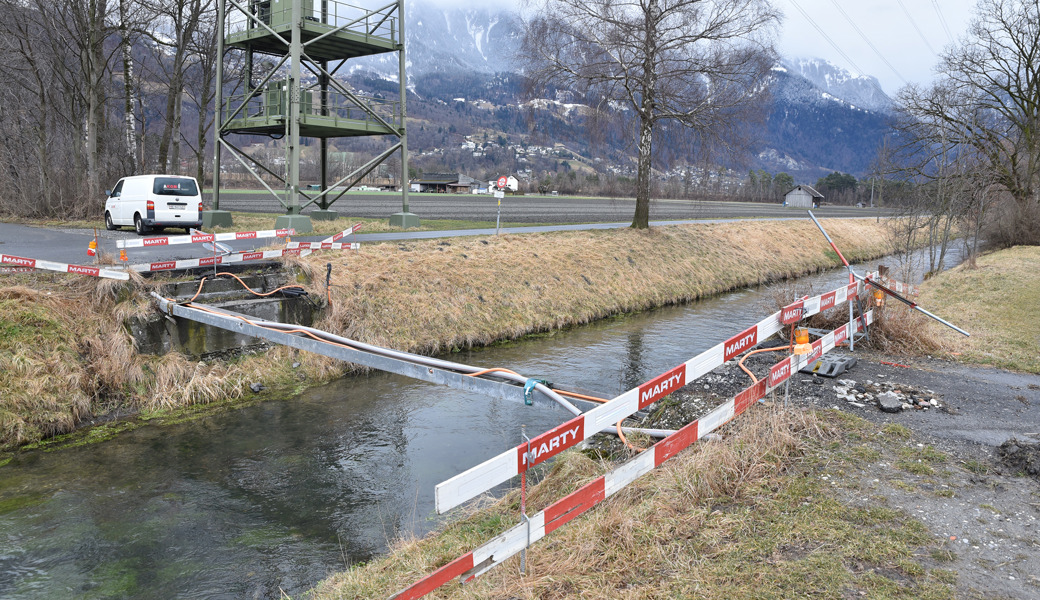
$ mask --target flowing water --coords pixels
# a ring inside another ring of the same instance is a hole
[[[570,418],[566,411],[508,403],[383,373],[343,379],[290,398],[220,413],[179,425],[142,427],[106,442],[51,452],[26,452],[0,469],[0,598],[268,598],[301,593],[331,573],[384,552],[389,542],[402,535],[421,535],[434,528],[433,489],[436,484],[519,443],[522,423],[532,436]],[[771,287],[738,291],[702,301],[604,321],[547,336],[451,356],[451,360],[484,366],[504,366],[525,374],[591,390],[610,397],[640,384],[753,324],[776,309]],[[810,283],[817,294],[848,281],[842,270],[799,281],[799,289]]]

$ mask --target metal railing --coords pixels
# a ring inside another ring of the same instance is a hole
[[[303,0],[303,24],[329,31],[337,29],[366,37],[371,37],[396,42],[399,31],[396,12],[397,8],[396,4],[373,10],[334,0]],[[289,1],[281,2],[279,8],[273,8],[273,3],[268,0],[249,0],[241,3],[264,24],[276,29],[280,26],[290,24],[292,19],[292,7]],[[226,19],[226,36],[236,36],[264,28],[240,11],[234,10],[229,12]]]
[[[344,94],[331,90],[324,93],[312,88],[301,91],[300,114],[304,123],[349,128],[360,123],[383,126],[369,111],[373,112],[394,127],[401,127],[401,103],[397,101],[368,97],[362,98],[369,110],[363,108]],[[244,109],[239,112],[229,124],[233,129],[237,126],[255,126],[263,122],[270,124],[282,122],[289,114],[288,93],[281,84],[262,90],[247,101]],[[222,121],[227,121],[238,109],[249,94],[238,94],[226,96],[222,110]]]

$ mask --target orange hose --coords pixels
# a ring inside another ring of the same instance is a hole
[[[246,290],[255,295],[260,297],[264,297],[272,295],[282,290],[290,288],[302,288],[302,286],[296,285],[289,285],[280,287],[270,292],[264,293],[257,292],[253,290],[239,277],[231,273],[222,272],[216,274],[215,277],[226,276],[230,276],[237,280]],[[196,292],[188,302],[189,303],[193,302],[201,293],[204,283],[209,277],[203,277],[200,281],[199,286]],[[172,301],[174,300],[168,299],[166,299]]]
[[[635,446],[627,439],[623,432],[622,425],[623,419],[617,422],[616,426],[616,430],[617,434],[622,442],[630,449],[636,452],[641,452],[645,450],[645,448]]]
[[[600,403],[605,403],[609,400],[604,399],[577,393],[557,389],[555,390],[558,394],[585,400]]]
[[[218,276],[229,276],[237,280],[246,290],[259,297],[264,297],[272,295],[282,290],[290,288],[298,288],[302,289],[302,286],[298,285],[286,285],[266,293],[257,292],[248,287],[243,280],[233,273],[223,272],[215,274]]]
[[[202,290],[204,283],[205,282],[207,278],[203,277],[195,294],[188,302],[192,302],[198,297]]]
[[[787,346],[785,347],[767,348],[750,351],[743,356],[738,363],[738,365],[752,380],[753,384],[757,384],[759,380],[757,378],[749,369],[744,366],[744,360],[748,357],[754,354],[766,352],[772,352],[786,350],[791,350],[793,346]]]
[[[469,374],[466,375],[472,377],[477,377],[486,374],[496,372],[502,372],[511,374],[516,375],[520,374],[505,368],[490,368],[484,370]]]

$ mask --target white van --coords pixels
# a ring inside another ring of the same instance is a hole
[[[137,233],[143,235],[154,229],[160,230],[166,227],[181,227],[188,231],[202,226],[202,197],[197,181],[192,177],[169,175],[143,175],[121,178],[112,190],[106,190],[105,221],[107,229],[114,230],[121,226],[134,226]]]

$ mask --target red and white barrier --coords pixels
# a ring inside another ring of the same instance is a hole
[[[291,255],[306,256],[311,251],[297,248],[298,249],[289,249],[234,253],[226,255],[217,255],[203,258],[163,261],[142,264],[130,265],[128,269],[139,272],[155,272],[209,266],[260,260],[267,260]]]
[[[660,441],[624,464],[587,484],[532,516],[528,523],[518,524],[476,549],[456,559],[391,598],[395,600],[409,600],[421,597],[457,577],[466,583],[505,561],[627,486],[708,434],[742,413],[801,369],[848,338],[850,333],[864,330],[873,321],[873,312],[868,313],[844,325],[813,342],[813,352],[800,356],[792,355],[772,367],[769,375],[701,418]]]
[[[92,266],[88,266],[54,262],[10,255],[0,254],[0,264],[11,265],[15,268],[35,269],[78,274],[95,277],[122,280],[128,280],[130,275],[126,272]]]
[[[360,244],[355,242],[353,243],[315,242],[289,242],[285,245],[287,249],[295,249],[326,250],[330,249],[335,250],[359,250]]]
[[[907,295],[918,296],[918,289],[913,285],[904,283],[881,275],[875,271],[866,274],[865,278],[873,280],[902,295]]]
[[[172,236],[144,238],[137,239],[117,240],[117,248],[151,247],[224,241],[230,241],[250,239],[258,239],[284,237],[295,234],[295,229],[280,229],[276,230],[268,230],[244,232],[233,232],[214,234],[197,233],[184,236]]]
[[[582,414],[567,422],[532,439],[530,445],[534,457],[528,465],[526,444],[520,445],[435,486],[436,511],[443,513],[473,498],[478,495],[608,428],[612,428],[616,423],[698,378],[775,334],[784,327],[783,314],[799,314],[799,319],[813,315],[847,301],[849,297],[858,294],[860,289],[858,281],[818,296],[801,299],[723,342],[648,382]]]
[[[338,233],[321,241],[324,243],[338,242],[342,238],[347,235],[355,233],[363,227],[363,223],[357,223],[351,227],[351,228]]]

